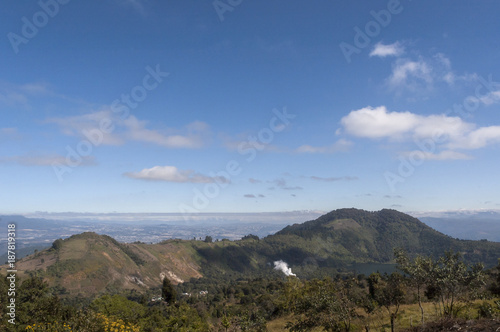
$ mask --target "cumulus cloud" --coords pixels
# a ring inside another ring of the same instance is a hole
[[[439,115],[420,115],[409,112],[389,112],[384,105],[376,108],[368,107],[352,111],[340,120],[345,133],[353,136],[372,139],[407,140],[421,141],[425,139],[430,140],[438,151],[427,152],[419,157],[430,160],[471,159],[468,155],[454,151],[458,149],[479,149],[493,144],[500,143],[500,126],[477,127],[475,124],[463,121],[460,117],[451,117],[443,114]]]
[[[229,183],[230,181],[224,177],[212,177],[197,173],[192,170],[180,170],[174,166],[156,166],[151,168],[142,170],[138,172],[129,172],[124,174],[126,177],[144,180],[173,182],[180,183],[211,183],[215,182],[222,183]]]
[[[404,52],[404,47],[398,42],[394,42],[396,43],[386,45],[381,42],[380,42],[375,45],[373,49],[370,53],[369,56],[371,57],[376,56],[380,57],[395,56],[399,56],[403,54]]]
[[[389,112],[385,106],[381,106],[374,108],[369,106],[361,109],[352,111],[346,116],[341,119],[341,123],[346,133],[355,136],[375,139],[382,138],[400,139],[406,137],[431,138],[438,135],[456,139],[462,136],[473,129],[475,125],[465,122],[457,117],[451,117],[444,115],[432,115],[424,116],[415,114],[408,111],[402,112]]]

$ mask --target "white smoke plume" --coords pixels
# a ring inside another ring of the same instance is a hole
[[[274,262],[274,269],[282,272],[287,276],[296,276],[296,274],[292,273],[292,272],[291,268],[289,268],[287,263],[281,260]]]

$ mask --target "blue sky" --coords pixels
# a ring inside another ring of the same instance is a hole
[[[375,1],[355,2],[323,1],[251,1],[245,0],[195,1],[111,0],[95,1],[44,0],[0,3],[0,115],[0,190],[1,213],[60,212],[186,212],[272,212],[302,210],[327,211],[347,206],[373,210],[388,208],[409,211],[500,208],[498,171],[500,140],[500,54],[498,2],[434,1]]]

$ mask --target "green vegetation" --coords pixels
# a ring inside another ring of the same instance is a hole
[[[208,236],[203,240],[171,240],[156,244],[123,244],[107,236],[85,233],[54,241],[52,248],[16,262],[23,281],[18,285],[16,329],[8,324],[5,309],[7,280],[0,278],[1,330],[77,331],[106,331],[116,327],[120,331],[268,331],[287,329],[291,331],[394,331],[418,324],[428,326],[473,318],[500,319],[500,263],[494,268],[500,256],[500,245],[493,242],[456,240],[434,231],[410,216],[391,210],[372,212],[343,208],[303,224],[289,226],[276,234],[262,239],[250,234],[239,241],[214,241]],[[297,277],[287,276],[275,269],[273,261],[286,260]],[[484,270],[482,261],[490,270]]]
[[[8,323],[3,309],[1,318],[0,329],[7,331],[106,331],[113,327],[120,331],[273,331],[274,322],[281,322],[279,326],[290,331],[349,331],[397,329],[408,327],[412,317],[418,317],[420,309],[425,310],[427,320],[424,326],[444,326],[451,321],[461,325],[464,318],[469,326],[472,318],[483,319],[477,323],[490,327],[492,323],[484,319],[500,319],[500,299],[488,286],[497,281],[500,265],[495,269],[484,271],[480,265],[466,266],[458,254],[449,252],[433,261],[426,277],[421,275],[421,271],[408,268],[421,261],[430,262],[429,256],[411,260],[402,251],[397,251],[398,269],[412,272],[386,274],[374,273],[367,277],[363,275],[306,280],[293,277],[275,276],[271,278],[229,278],[224,281],[204,278],[192,280],[175,286],[165,277],[162,288],[152,288],[143,293],[133,291],[98,295],[90,302],[71,302],[60,298],[42,279],[34,276],[24,280],[18,289],[16,319],[17,323],[15,327]],[[5,277],[0,277],[0,290],[6,290],[8,282]],[[3,291],[1,301],[3,307],[7,301]],[[437,307],[432,316],[426,313]]]

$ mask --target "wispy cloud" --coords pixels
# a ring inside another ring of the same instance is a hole
[[[381,42],[380,42],[375,45],[373,49],[370,53],[369,56],[371,57],[376,56],[380,57],[395,56],[399,56],[403,54],[404,52],[404,47],[398,42],[396,42],[392,44],[388,44],[386,45]]]
[[[111,111],[106,109],[91,112],[81,115],[69,117],[51,118],[46,120],[46,123],[53,123],[59,126],[63,134],[73,136],[77,136],[83,139],[87,138],[93,132],[100,130],[103,122],[107,123],[109,127],[113,129],[105,133],[101,131],[103,145],[121,145],[128,141],[144,142],[162,146],[168,148],[200,148],[210,141],[210,133],[209,126],[202,122],[197,121],[189,124],[183,128],[179,129],[166,128],[162,131],[148,128],[148,122],[140,120],[136,117],[132,115],[123,120]]]
[[[491,91],[489,92],[485,95],[480,98],[479,97],[479,101],[488,106],[494,104],[499,103],[500,101],[500,88],[499,90]]]
[[[333,153],[347,151],[353,144],[352,142],[344,139],[339,139],[338,141],[330,145],[326,146],[320,146],[302,145],[295,150],[296,153],[320,154],[331,154]]]
[[[421,59],[415,61],[408,59],[398,59],[393,66],[392,73],[388,79],[388,84],[391,89],[396,90],[404,90],[415,91],[421,89],[427,89],[431,87],[434,81],[431,67],[425,60]]]
[[[209,127],[207,124],[200,122],[194,122],[187,125],[184,129],[185,134],[174,134],[170,135],[159,132],[159,131],[146,128],[147,124],[147,121],[139,121],[135,116],[131,116],[124,121],[127,131],[126,136],[132,140],[137,141],[155,144],[169,148],[200,148],[204,146],[205,142],[207,142],[207,137],[209,133]]]
[[[308,178],[316,181],[327,182],[347,181],[352,181],[357,180],[360,178],[351,176],[333,177],[323,177],[313,176],[309,176]]]
[[[384,195],[384,198],[391,199],[398,198],[396,199],[400,199],[403,197],[400,195]]]
[[[299,186],[292,186],[288,185],[286,180],[282,178],[279,178],[272,181],[270,182],[272,183],[278,188],[284,190],[302,190],[303,188]]]
[[[45,120],[45,123],[52,124],[56,124],[64,135],[71,136],[75,136],[83,139],[87,139],[86,135],[96,131],[100,131],[102,123],[107,122],[114,128],[123,124],[121,119],[109,110],[103,109],[104,110],[94,111],[84,114],[75,116],[63,117],[54,117]],[[101,144],[108,145],[120,145],[124,143],[124,139],[118,134],[116,129],[111,132],[103,133],[101,130],[102,139],[103,139]]]
[[[67,164],[66,157],[57,154],[51,155],[46,155],[34,154],[32,155],[16,156],[6,157],[0,158],[0,163],[14,163],[19,164],[25,166],[51,166],[55,164]],[[95,160],[93,156],[82,157],[82,162],[78,165],[86,166],[90,166],[96,164]]]
[[[22,136],[19,132],[17,128],[0,128],[0,139],[1,141],[5,140],[9,140],[20,139]]]
[[[172,182],[181,183],[211,183],[215,182],[222,183],[230,183],[229,179],[222,177],[212,177],[197,173],[192,170],[180,170],[174,166],[155,166],[148,169],[144,169],[138,172],[129,172],[124,174],[126,177],[143,180]]]
[[[404,152],[402,155],[410,156],[418,153],[419,158],[425,160],[434,160],[438,161],[447,160],[468,160],[473,158],[466,154],[459,152],[450,150],[446,150],[435,153],[423,151],[419,150],[408,152]]]
[[[244,197],[247,198],[265,198],[265,195],[261,194],[256,195],[252,194],[245,194]]]
[[[404,58],[398,57],[392,65],[392,71],[386,82],[388,88],[398,94],[409,92],[413,94],[412,98],[421,94],[425,96],[437,88],[439,83],[443,83],[448,87],[454,86],[460,82],[466,84],[477,81],[480,77],[475,73],[456,74],[453,69],[451,61],[444,53],[437,53],[430,57],[419,56],[412,58],[408,57]],[[380,49],[381,55],[384,49],[383,44]],[[391,48],[386,48],[388,53]]]
[[[26,108],[30,108],[30,98],[36,97],[54,95],[46,84],[40,83],[30,83],[18,85],[2,81],[0,83],[0,105],[11,106],[20,106]]]

